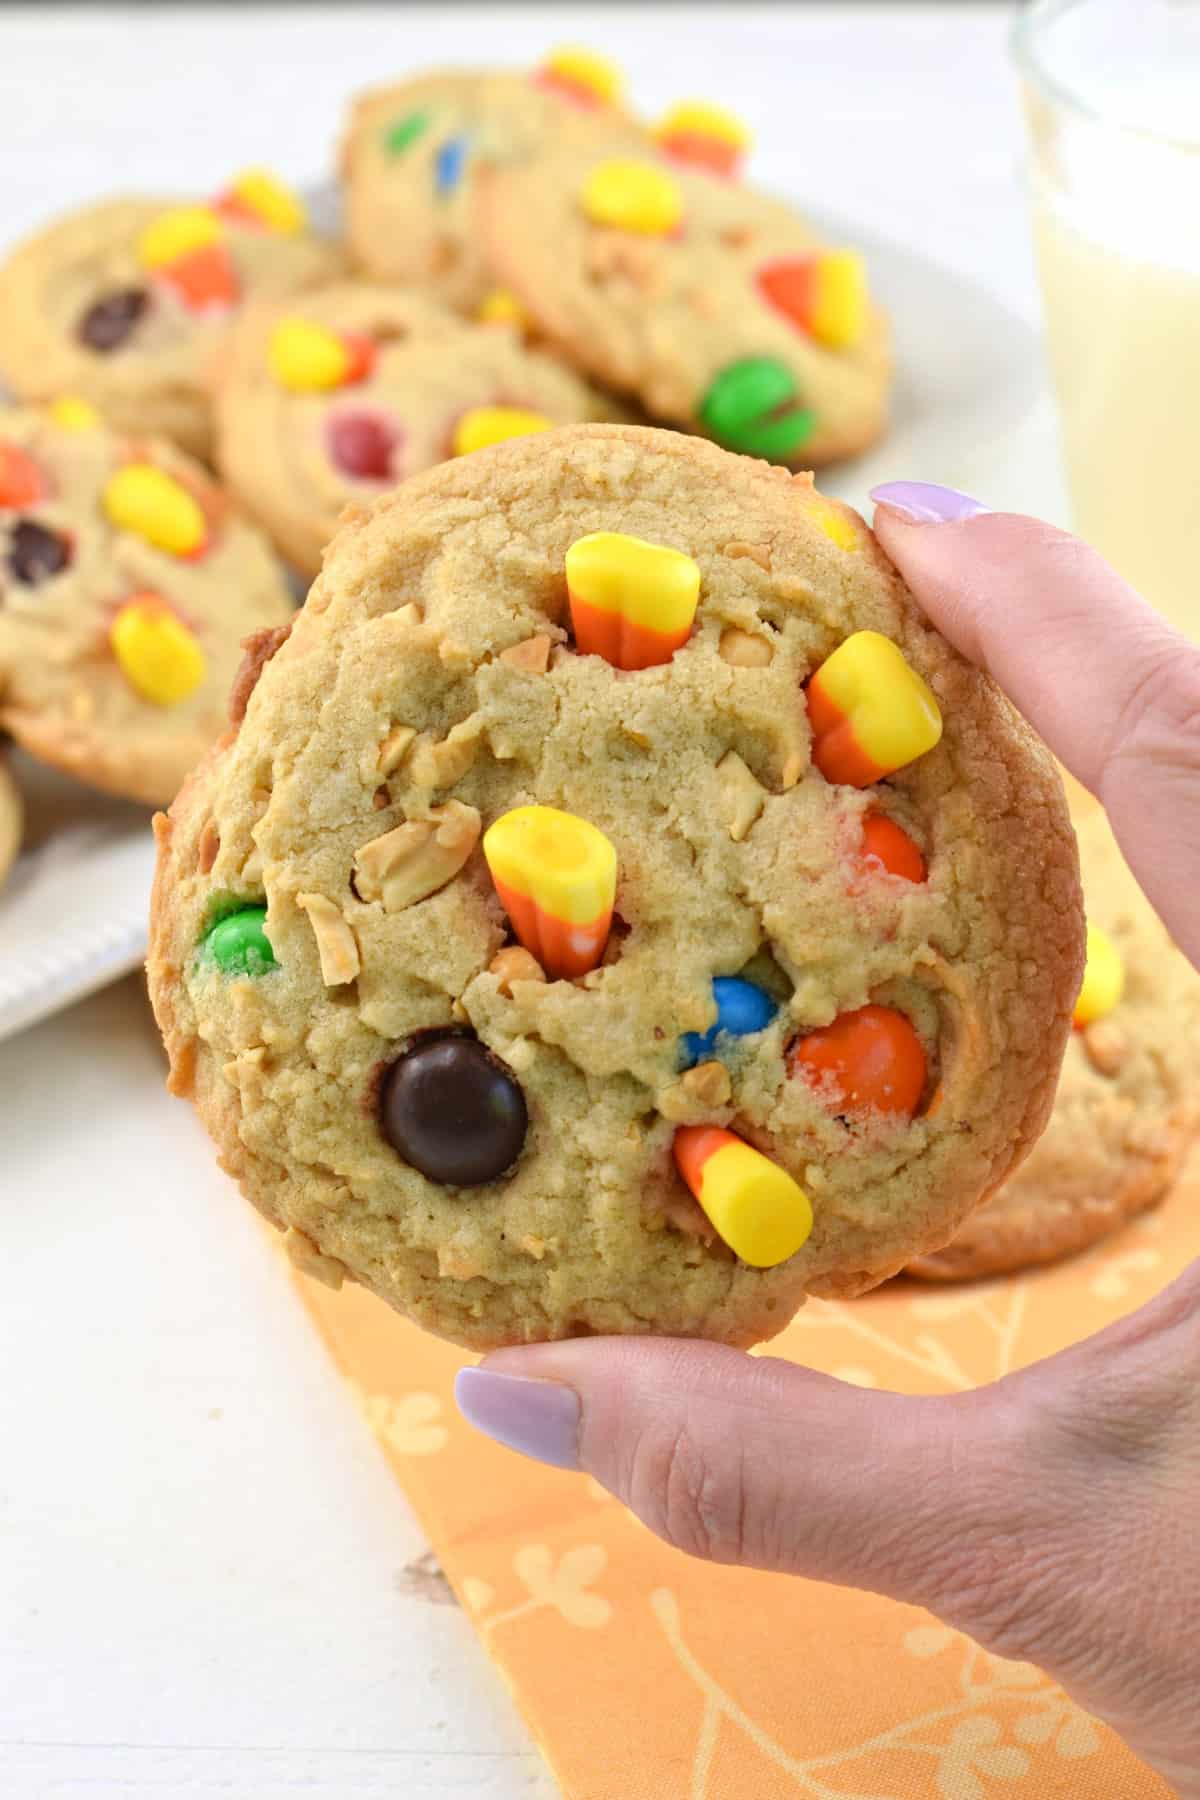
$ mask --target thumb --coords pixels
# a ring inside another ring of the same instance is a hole
[[[1142,887],[1187,955],[1200,965],[1200,913],[1193,900],[1200,887],[1200,650],[1172,628],[1088,545],[1038,520],[991,512],[968,497],[930,484],[898,482],[874,489],[876,534],[933,623],[966,657],[988,671],[1076,778],[1102,802],[1123,850]]]
[[[1010,1582],[1025,1553],[1013,1508],[998,1498],[1022,1463],[1022,1432],[1001,1388],[991,1390],[986,1408],[972,1395],[925,1399],[860,1389],[802,1367],[710,1343],[630,1337],[570,1341],[499,1352],[458,1376],[457,1402],[468,1421],[508,1446],[546,1462],[588,1471],[674,1547],[713,1561],[745,1564],[874,1590],[946,1613],[959,1593],[991,1567]]]

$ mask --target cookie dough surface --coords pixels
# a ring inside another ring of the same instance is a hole
[[[889,334],[883,313],[858,291],[862,268],[838,255],[828,280],[850,284],[847,308],[826,321],[807,311],[822,241],[791,209],[737,181],[725,180],[640,150],[611,183],[637,213],[638,190],[673,192],[680,220],[675,229],[636,230],[600,221],[587,210],[589,186],[614,160],[610,151],[571,145],[551,157],[516,157],[485,170],[481,207],[487,255],[504,283],[515,292],[541,332],[576,365],[618,392],[633,393],[652,415],[724,441],[728,447],[806,468],[864,449],[886,425],[890,364]],[[826,342],[813,332],[813,319],[822,331],[845,342]],[[792,431],[780,418],[800,421]]]
[[[87,397],[117,429],[165,436],[194,455],[207,456],[211,446],[211,374],[239,306],[248,294],[283,293],[337,273],[343,260],[335,246],[304,231],[284,234],[224,216],[216,223],[220,241],[229,255],[236,298],[195,308],[186,305],[162,268],[147,267],[141,249],[146,233],[168,215],[197,210],[195,200],[148,198],[115,198],[65,216],[23,243],[0,266],[0,377],[20,400],[42,402],[69,392]]]
[[[1087,915],[1111,937],[1125,966],[1125,988],[1113,1011],[1070,1035],[1050,1124],[1019,1171],[968,1220],[949,1246],[914,1263],[912,1272],[931,1279],[952,1280],[1010,1273],[1081,1251],[1163,1197],[1200,1122],[1200,976],[1173,943],[1122,857],[1103,814],[1096,811],[1081,824],[1078,834]]]
[[[36,756],[92,785],[155,805],[169,802],[189,769],[226,725],[228,691],[247,635],[287,621],[293,610],[287,579],[261,533],[237,514],[200,465],[166,443],[118,436],[95,420],[65,428],[35,409],[4,409],[0,411],[0,484],[9,468],[19,470],[29,492],[0,506],[0,727]],[[165,478],[176,505],[203,522],[205,544],[198,554],[177,555],[149,539],[131,519],[119,524],[105,506],[112,479],[132,467],[151,470],[152,491]],[[127,658],[182,658],[188,691],[169,701],[146,698],[115,651],[120,640]],[[123,639],[117,621],[131,602],[146,609],[150,632]]]
[[[447,304],[469,313],[477,308],[498,284],[485,250],[478,210],[480,172],[491,163],[518,154],[554,154],[573,141],[608,147],[637,146],[643,139],[638,127],[613,106],[577,104],[539,84],[535,71],[527,74],[448,70],[367,92],[355,101],[345,127],[341,150],[347,242],[354,259],[374,278],[426,286]]]
[[[192,1095],[232,1173],[304,1265],[334,1282],[352,1275],[429,1329],[475,1348],[590,1331],[664,1332],[750,1343],[778,1331],[807,1294],[854,1295],[941,1243],[1026,1152],[1047,1117],[1081,970],[1083,936],[1075,842],[1053,763],[990,682],[929,630],[858,516],[817,496],[809,481],[675,434],[598,424],[510,442],[431,470],[343,525],[289,637],[262,663],[237,736],[206,760],[162,822],[148,974],[177,1092]],[[527,802],[574,812],[606,833],[618,854],[617,916],[602,966],[578,980],[538,981],[506,948],[506,924],[477,841],[480,829]],[[392,1068],[430,1030],[464,1032],[518,1084],[530,1122],[507,1177],[464,1189],[426,1178],[392,1148],[379,1123]],[[813,765],[803,683],[850,632],[883,632],[935,689],[946,721],[941,744],[873,791],[829,784]],[[669,663],[627,674],[571,646],[563,566],[568,546],[595,530],[632,534],[694,557],[702,577],[695,630]],[[804,1248],[773,1269],[747,1267],[715,1235],[673,1168],[672,1136],[680,1123],[726,1124],[792,1173],[810,1196],[816,1224]],[[923,1042],[930,1070],[918,1117],[842,1116],[784,1063],[793,1039],[871,1001],[903,1010]],[[713,976],[751,978],[779,1007],[769,1026],[685,1076],[679,1038],[714,1023]],[[885,808],[923,849],[929,878],[917,884],[859,865],[866,808]],[[214,921],[264,902],[268,956],[220,966],[207,938]],[[378,840],[407,827],[388,887]]]
[[[310,290],[299,298],[252,306],[235,336],[218,399],[218,459],[224,478],[300,570],[313,575],[344,504],[374,499],[383,489],[454,454],[457,426],[478,408],[513,410],[556,424],[611,417],[611,404],[549,354],[526,348],[512,326],[469,323],[426,297],[364,282],[341,282]],[[272,367],[272,344],[281,326],[296,320],[373,345],[373,363],[365,379],[317,391],[291,388]]]
[[[23,806],[21,794],[6,758],[0,757],[0,887],[4,883],[20,848],[23,824]]]

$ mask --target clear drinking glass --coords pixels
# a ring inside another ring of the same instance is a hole
[[[1033,223],[1075,527],[1181,629],[1200,640],[1200,3],[1196,0],[1037,0],[1019,17],[1014,38],[1029,130]]]

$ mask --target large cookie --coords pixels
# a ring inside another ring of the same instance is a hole
[[[168,803],[188,770],[225,726],[227,697],[246,635],[286,623],[294,610],[283,571],[259,531],[238,516],[201,467],[165,442],[127,439],[110,432],[84,402],[72,399],[45,413],[29,409],[0,410],[0,726],[33,754],[92,785],[153,804]]]
[[[1200,976],[1172,941],[1123,860],[1103,813],[1095,812],[1079,827],[1079,849],[1089,924],[1104,932],[1124,981],[1099,998],[1103,1009],[1071,1033],[1050,1124],[1018,1172],[968,1219],[949,1246],[912,1264],[912,1272],[930,1279],[955,1280],[1013,1272],[1082,1251],[1161,1199],[1170,1185],[1200,1121]],[[1089,958],[1093,982],[1104,967],[1104,941]]]
[[[481,211],[488,260],[549,341],[596,380],[637,397],[650,414],[711,437],[731,449],[798,467],[810,467],[857,452],[878,437],[886,425],[890,362],[887,322],[867,293],[865,267],[856,252],[829,249],[790,209],[744,185],[642,150],[634,155],[566,145],[552,157],[515,157],[484,170]]]
[[[301,298],[252,306],[234,338],[218,400],[218,459],[223,476],[288,557],[307,574],[314,573],[344,505],[372,498],[407,476],[478,445],[546,426],[613,416],[611,404],[548,354],[527,348],[511,325],[470,323],[425,297],[363,282],[339,282],[308,291]]]
[[[497,285],[486,258],[477,210],[480,172],[493,161],[517,154],[557,154],[560,146],[577,141],[614,152],[639,145],[643,133],[617,106],[617,78],[598,59],[552,59],[528,74],[446,70],[364,93],[354,102],[343,135],[340,156],[348,248],[367,273],[378,279],[420,284],[460,311],[475,311]],[[582,80],[555,79],[554,66],[568,70],[576,61]]]
[[[2,886],[19,851],[23,825],[23,806],[21,794],[6,758],[0,758],[0,886]]]
[[[269,176],[251,171],[210,204],[157,198],[125,198],[99,203],[62,218],[21,245],[0,265],[0,377],[21,400],[42,402],[67,392],[87,397],[117,429],[163,435],[197,456],[207,456],[211,441],[211,366],[244,299],[252,293],[283,293],[338,272],[342,258],[333,245],[308,233],[301,204]]]
[[[744,1344],[777,1332],[806,1294],[855,1295],[940,1243],[1027,1151],[1048,1113],[1082,966],[1083,932],[1075,843],[1054,764],[999,693],[926,625],[861,519],[783,472],[674,433],[595,424],[513,441],[432,469],[342,525],[287,642],[269,646],[238,734],[199,769],[161,825],[148,974],[177,1092],[192,1095],[233,1174],[302,1263],[335,1282],[350,1274],[432,1330],[473,1347],[592,1331],[692,1333]]]

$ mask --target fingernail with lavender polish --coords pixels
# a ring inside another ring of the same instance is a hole
[[[962,521],[989,512],[989,508],[965,493],[936,484],[912,481],[896,481],[877,486],[870,491],[870,499],[912,523],[945,523]]]
[[[528,1457],[560,1468],[578,1469],[579,1400],[573,1389],[559,1382],[522,1377],[478,1367],[467,1367],[458,1372],[454,1394],[460,1411],[469,1424],[497,1442]]]

